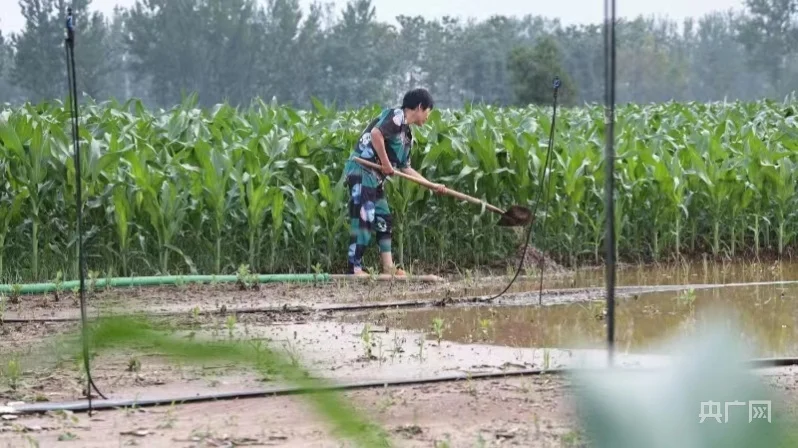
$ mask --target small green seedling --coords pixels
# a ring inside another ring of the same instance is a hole
[[[370,324],[366,323],[362,331],[360,336],[364,346],[365,355],[366,359],[372,359],[372,346],[371,335]]]
[[[16,283],[12,285],[12,289],[9,301],[12,304],[19,304],[20,302],[21,293],[22,289],[22,285],[17,283]]]
[[[694,303],[696,299],[696,294],[694,288],[690,288],[687,290],[682,292],[678,295],[677,299],[680,305],[688,306],[690,307],[694,306]]]
[[[489,334],[489,330],[490,330],[493,324],[492,320],[490,319],[480,319],[479,323],[481,332],[482,332],[484,337],[487,338]]]
[[[7,379],[8,385],[11,389],[16,391],[19,386],[22,373],[21,365],[18,359],[15,357],[8,360],[5,371],[5,375],[4,375]]]
[[[92,293],[96,290],[97,278],[98,280],[99,273],[96,271],[90,270],[89,273],[88,291],[86,292]]]
[[[63,274],[61,270],[59,270],[56,275],[54,282],[55,287],[54,296],[54,301],[59,301],[64,289],[63,284]]]
[[[229,315],[226,320],[226,326],[228,330],[229,338],[231,339],[233,338],[233,334],[236,324],[236,317],[233,315]]]
[[[136,373],[140,372],[141,367],[141,363],[139,359],[135,357],[131,357],[129,360],[128,364],[127,371]]]
[[[432,326],[437,338],[438,346],[440,346],[443,338],[444,322],[443,318],[434,318],[433,321]]]
[[[259,289],[259,285],[256,276],[250,272],[250,266],[247,264],[243,264],[238,267],[237,273],[237,279],[236,283],[241,290]]]

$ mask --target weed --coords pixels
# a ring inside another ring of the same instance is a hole
[[[321,264],[317,262],[316,264],[312,266],[312,267],[314,274],[314,279],[313,284],[314,286],[318,286],[319,282],[318,277],[323,273],[323,269]]]
[[[677,296],[677,300],[679,304],[683,306],[687,306],[692,308],[696,299],[696,294],[694,288],[689,288],[688,290],[684,290]]]
[[[400,340],[396,331],[395,330],[393,340],[393,347],[391,350],[391,357],[392,361],[394,360],[396,355],[404,352],[403,345],[404,341],[405,343],[404,337]]]
[[[92,270],[90,270],[88,274],[89,274],[89,279],[87,291],[90,294],[94,293],[96,289],[97,280],[99,275],[99,272]]]
[[[481,318],[479,322],[480,329],[482,333],[484,338],[488,338],[489,336],[489,332],[492,328],[493,326],[493,322],[491,319],[487,319]]]
[[[300,363],[300,359],[299,352],[296,346],[293,342],[289,341],[284,343],[284,348],[289,358],[292,367],[299,367]]]
[[[55,287],[54,296],[54,301],[59,301],[64,289],[63,284],[63,274],[61,270],[58,270],[54,282]]]
[[[9,301],[12,304],[19,304],[20,302],[21,293],[22,289],[22,285],[18,283],[16,283],[12,285],[12,289]]]
[[[365,359],[372,359],[372,344],[371,337],[370,324],[366,323],[363,328],[360,335],[361,341],[363,342]]]
[[[561,440],[563,447],[578,447],[582,446],[582,438],[580,432],[572,430],[562,436]]]
[[[433,319],[432,328],[435,333],[437,338],[438,346],[440,346],[443,337],[444,321],[441,317]]]
[[[176,407],[176,403],[172,402],[164,417],[164,421],[157,426],[158,429],[166,429],[173,428],[175,423],[177,419],[175,415]]]
[[[236,283],[241,290],[259,289],[259,284],[257,276],[250,272],[250,266],[247,264],[241,264],[237,271],[237,278]]]
[[[128,364],[127,371],[132,372],[136,372],[136,373],[140,372],[141,368],[141,363],[139,359],[135,357],[131,357],[128,362]]]
[[[236,325],[236,317],[233,315],[229,315],[226,320],[226,326],[228,330],[228,334],[230,339],[234,338],[233,337],[233,333]]]
[[[434,446],[436,448],[451,448],[451,443],[450,438],[447,434],[446,440],[442,441],[437,441],[436,439]]]
[[[196,327],[199,323],[200,310],[199,306],[195,306],[192,310],[192,328],[196,328]]]
[[[64,441],[77,440],[77,435],[68,431],[67,432],[60,434],[58,438],[58,441]]]
[[[4,375],[7,379],[9,387],[13,390],[16,391],[20,384],[20,380],[22,375],[21,365],[19,360],[16,356],[8,360],[5,371]]]

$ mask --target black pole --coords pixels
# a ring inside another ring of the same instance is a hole
[[[605,77],[606,107],[605,111],[606,141],[605,157],[606,167],[605,191],[606,197],[606,255],[605,264],[607,312],[607,334],[609,365],[613,366],[614,337],[615,329],[615,305],[616,255],[615,251],[616,245],[614,195],[614,165],[615,161],[614,142],[615,75],[615,35],[616,9],[615,0],[605,0]]]
[[[86,319],[85,290],[85,257],[83,245],[83,232],[82,228],[83,212],[81,161],[79,143],[78,107],[74,50],[74,20],[71,6],[67,11],[66,27],[67,35],[65,41],[70,107],[72,122],[73,148],[76,176],[76,198],[79,270],[79,293],[81,312],[82,334],[84,366],[87,376],[86,393],[88,400],[90,415],[92,408],[92,387],[102,398],[106,398],[95,386],[92,379],[90,365]]]

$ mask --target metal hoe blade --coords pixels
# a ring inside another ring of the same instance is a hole
[[[497,224],[498,226],[507,227],[524,226],[528,224],[532,221],[532,214],[530,210],[524,207],[519,206],[511,206],[501,217]]]

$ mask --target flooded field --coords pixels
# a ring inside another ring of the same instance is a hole
[[[694,329],[702,317],[714,315],[719,312],[738,321],[744,332],[740,336],[759,357],[798,355],[798,335],[795,330],[798,323],[798,285],[789,285],[743,286],[684,290],[639,294],[626,299],[618,300],[616,308],[616,339],[618,348],[623,351],[646,353],[659,352],[659,343],[677,333],[683,334]],[[602,348],[606,346],[606,310],[604,300],[590,302],[545,306],[481,307],[415,310],[392,313],[382,317],[381,322],[386,325],[411,330],[427,331],[428,337],[467,343],[486,343],[516,347],[581,348]]]
[[[670,264],[660,264],[618,267],[615,284],[620,287],[629,286],[678,285],[691,284],[717,284],[744,283],[798,280],[798,262],[785,261],[780,263],[726,262],[705,262]],[[605,286],[605,272],[603,268],[592,268],[588,269],[579,269],[566,279],[558,279],[543,283],[554,286],[586,288]]]

